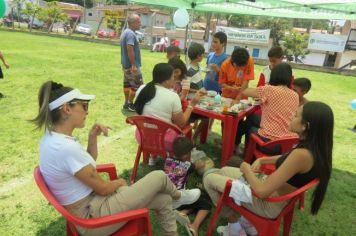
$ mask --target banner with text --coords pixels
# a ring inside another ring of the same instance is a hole
[[[347,35],[339,35],[327,34],[315,33],[311,33],[309,38],[308,49],[309,49],[334,52],[343,52],[347,41]]]
[[[216,28],[216,32],[220,31],[226,33],[227,37],[229,41],[238,41],[249,42],[254,43],[252,42],[263,43],[268,44],[269,40],[270,33],[270,29],[265,29],[261,30],[257,29],[247,29],[237,28],[227,27],[217,26]]]

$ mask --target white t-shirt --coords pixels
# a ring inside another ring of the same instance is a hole
[[[51,131],[52,132],[47,131],[41,140],[39,149],[40,157],[40,169],[46,183],[51,191],[59,202],[63,205],[69,205],[89,195],[94,190],[87,186],[73,175],[84,167],[90,164],[95,168],[96,164],[94,159],[90,155],[80,144],[74,137],[69,136]]]
[[[176,113],[182,112],[182,107],[180,99],[178,94],[164,87],[155,84],[156,89],[156,93],[154,98],[145,105],[143,111],[142,115],[149,116],[164,120],[167,122],[172,123],[172,115]],[[141,91],[146,85],[142,85],[137,91],[136,96],[138,96]]]
[[[270,66],[269,65],[265,67],[264,67],[262,72],[264,75],[265,81],[265,85],[269,84],[271,72]]]

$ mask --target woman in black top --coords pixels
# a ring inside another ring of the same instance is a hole
[[[333,129],[334,123],[333,112],[329,106],[321,102],[309,102],[299,108],[296,115],[291,122],[289,129],[299,135],[301,143],[289,153],[285,155],[258,159],[251,165],[245,162],[241,164],[240,169],[237,168],[225,167],[217,172],[209,174],[204,178],[204,185],[215,205],[224,189],[227,179],[236,179],[243,174],[252,189],[259,198],[253,197],[253,204],[242,204],[247,208],[259,215],[269,218],[275,218],[288,202],[273,203],[269,203],[261,199],[273,196],[278,196],[290,193],[314,179],[319,178],[319,183],[313,192],[311,211],[312,214],[317,214],[325,195],[331,173],[332,167]],[[259,172],[262,164],[276,164],[277,168],[264,182],[256,177],[255,172]],[[228,217],[229,225],[229,230],[234,228],[233,226],[238,220],[236,216],[231,209],[223,209],[222,214]]]

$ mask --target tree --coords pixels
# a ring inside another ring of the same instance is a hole
[[[293,26],[295,27],[302,28],[306,28],[308,33],[310,33],[310,30],[313,29],[318,29],[327,30],[329,26],[330,20],[326,20],[308,19],[297,19],[297,18],[293,20]]]
[[[291,19],[283,18],[263,17],[259,17],[258,20],[257,24],[257,28],[262,29],[271,29],[270,36],[273,40],[273,45],[275,46],[279,46],[280,44],[280,40],[285,36],[285,32],[291,30],[292,28],[292,21]]]
[[[309,54],[309,50],[307,48],[309,35],[307,34],[301,34],[295,31],[291,31],[289,34],[284,37],[284,41],[283,46],[285,53],[289,61],[291,61],[294,56],[294,62],[298,62],[298,57],[305,58],[305,55]]]
[[[42,8],[39,5],[29,2],[27,3],[26,4],[26,8],[22,10],[22,13],[26,15],[31,21],[27,24],[29,24],[29,29],[30,33],[32,31],[32,27],[34,19],[35,19],[36,15],[38,15]]]
[[[16,7],[16,11],[18,22],[18,26],[20,29],[20,15],[23,3],[26,1],[24,0],[13,0],[13,2],[12,2],[15,7]]]
[[[108,28],[113,30],[119,35],[120,35],[121,27],[121,23],[118,18],[113,17],[111,16],[107,16],[106,21],[107,19],[107,26]]]
[[[68,20],[68,16],[63,12],[63,10],[58,7],[57,2],[53,1],[55,2],[48,2],[47,4],[47,8],[43,8],[40,12],[38,16],[39,19],[47,24],[48,28],[48,33],[52,31],[53,25],[54,24],[58,22],[63,22]]]
[[[60,2],[70,3],[77,4],[86,8],[92,8],[94,3],[94,1],[92,0],[60,0]],[[53,2],[57,0],[55,0],[44,0],[47,2]]]
[[[234,27],[245,28],[253,27],[257,23],[257,19],[259,19],[255,16],[245,15],[229,15],[231,16],[227,16],[228,24],[228,26]]]

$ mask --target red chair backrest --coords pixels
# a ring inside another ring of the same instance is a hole
[[[47,185],[44,180],[39,167],[37,166],[34,171],[34,175],[35,181],[40,190],[45,197],[51,205],[53,205],[56,210],[65,217],[68,221],[79,224],[82,219],[73,215],[59,203],[57,199],[53,196],[52,192],[48,189]]]
[[[55,208],[67,221],[67,235],[77,236],[78,234],[74,226],[74,225],[78,225],[87,228],[96,228],[104,226],[110,225],[121,222],[128,222],[124,226],[111,235],[141,235],[145,233],[149,236],[153,235],[150,221],[149,216],[149,212],[147,208],[142,208],[114,214],[95,218],[91,218],[87,219],[78,217],[72,214],[60,204],[48,188],[42,175],[39,167],[37,166],[34,170],[34,175],[35,181],[40,190],[45,197]]]
[[[126,121],[128,123],[136,126],[139,132],[141,141],[140,145],[141,145],[143,152],[164,157],[168,154],[165,146],[165,136],[168,130],[170,129],[174,131],[179,135],[185,136],[184,135],[181,129],[177,126],[171,123],[169,123],[163,120],[148,116],[135,115],[137,116],[132,116],[127,118]]]
[[[276,145],[280,145],[281,149],[280,155],[289,152],[295,145],[299,143],[299,138],[297,137],[292,137],[274,140],[266,142],[264,142],[257,134],[251,133],[250,138],[247,148],[245,152],[244,160],[249,163],[251,163],[253,159],[254,154],[256,158],[259,158],[263,156],[269,156],[265,154],[261,151],[255,149],[257,144],[262,147],[270,147]]]

